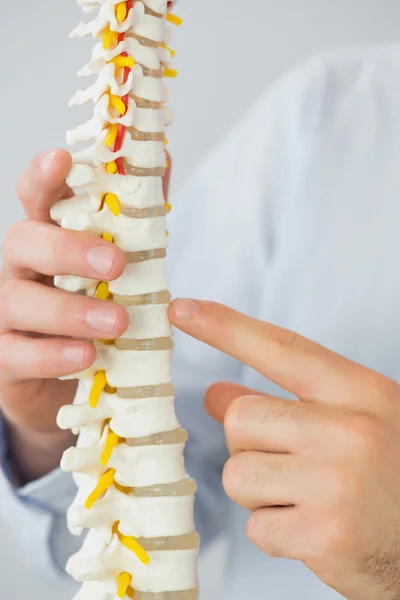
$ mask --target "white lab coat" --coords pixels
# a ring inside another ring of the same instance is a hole
[[[228,138],[208,157],[173,203],[175,208],[170,223],[169,278],[173,295],[205,298],[225,303],[256,317],[290,328],[393,378],[400,379],[400,47],[396,46],[336,53],[313,60],[278,83],[247,114]],[[205,543],[224,532],[230,544],[223,599],[229,600],[329,600],[340,597],[322,584],[300,564],[269,559],[245,540],[246,513],[229,502],[221,490],[220,477],[226,454],[222,430],[205,415],[201,401],[206,385],[223,378],[278,395],[281,391],[248,368],[178,333],[174,363],[178,416],[192,435],[187,455],[188,471],[198,479],[197,522]],[[0,482],[0,576],[3,599],[69,600],[77,587],[61,571],[66,558],[80,543],[65,532],[64,510],[75,492],[69,477],[58,472],[16,491],[7,478],[7,447],[3,447],[3,472]]]

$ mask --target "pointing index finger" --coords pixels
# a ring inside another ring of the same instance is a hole
[[[52,205],[68,195],[69,189],[65,181],[68,174],[72,166],[72,159],[70,154],[64,150],[52,150],[44,153],[36,157],[28,168],[19,179],[16,187],[18,195],[22,203],[25,212],[28,218],[33,220],[51,222],[49,211]]]
[[[346,359],[295,333],[249,317],[231,309],[215,303],[189,300],[178,300],[172,303],[170,310],[171,323],[188,334],[233,357],[259,372],[274,383],[302,399],[333,404],[353,404],[359,402],[365,408],[366,394],[370,392],[371,371]]]

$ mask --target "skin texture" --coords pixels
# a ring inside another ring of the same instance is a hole
[[[299,403],[262,395],[256,391],[227,383],[218,383],[208,390],[205,401],[208,413],[224,426],[231,457],[225,467],[223,481],[226,492],[237,503],[250,511],[248,534],[251,541],[268,555],[301,561],[325,583],[351,600],[399,600],[400,591],[400,387],[397,383],[346,359],[294,333],[248,317],[217,304],[180,299],[170,306],[170,317],[173,324],[186,333],[232,356],[299,398]]]
[[[15,476],[19,483],[31,481],[49,472],[58,465],[64,450],[75,442],[72,433],[59,431],[56,425],[56,416],[61,406],[72,401],[76,391],[77,381],[60,381],[56,378],[87,368],[94,362],[96,355],[91,339],[114,339],[120,336],[128,327],[128,318],[125,309],[112,303],[65,292],[53,288],[53,276],[71,274],[106,281],[114,280],[122,274],[126,261],[122,251],[114,245],[87,233],[62,230],[50,221],[49,211],[54,202],[72,195],[64,181],[72,166],[71,155],[62,149],[48,152],[36,157],[17,184],[17,191],[26,214],[27,220],[12,225],[3,242],[3,267],[0,273],[0,409],[7,421]],[[164,181],[164,192],[167,197],[170,174],[169,168]]]

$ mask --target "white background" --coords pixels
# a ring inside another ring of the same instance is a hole
[[[172,103],[177,116],[176,124],[169,133],[175,164],[175,189],[205,153],[241,115],[253,101],[282,71],[318,51],[341,46],[361,45],[395,39],[400,36],[400,2],[394,0],[179,0],[177,11],[185,20],[184,27],[175,30],[176,65],[180,74],[178,80],[172,82]],[[72,0],[21,0],[7,3],[2,0],[0,69],[1,77],[0,109],[1,131],[2,218],[0,225],[1,236],[10,221],[18,216],[13,190],[16,178],[35,153],[47,147],[64,145],[64,130],[82,122],[90,110],[67,109],[67,103],[77,86],[86,86],[86,79],[76,79],[75,72],[88,59],[93,40],[68,40],[68,33],[84,16]]]
[[[400,35],[400,4],[398,0],[251,0],[180,0],[177,12],[185,18],[185,26],[175,32],[176,64],[181,76],[173,83],[172,101],[178,120],[169,135],[175,163],[174,187],[178,187],[209,148],[215,144],[261,92],[283,71],[318,51],[341,46],[363,45],[397,39]],[[2,10],[0,25],[1,46],[0,59],[1,86],[0,101],[1,129],[0,159],[1,169],[1,204],[0,237],[10,222],[21,216],[13,191],[16,178],[35,153],[45,148],[64,145],[64,130],[81,122],[90,111],[68,110],[65,106],[79,84],[74,72],[88,59],[92,41],[68,40],[68,33],[83,16],[71,0],[21,0],[9,2],[1,0]],[[204,576],[202,598],[209,600],[218,600],[217,582]],[[214,573],[218,572],[214,550],[209,570]]]

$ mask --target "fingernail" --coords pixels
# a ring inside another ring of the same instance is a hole
[[[85,346],[81,344],[70,345],[65,347],[63,351],[63,356],[66,361],[77,366],[82,366],[84,363],[84,361],[86,350]]]
[[[194,317],[197,313],[199,309],[198,303],[193,300],[185,299],[181,299],[173,302],[172,306],[175,316],[179,319],[189,319]]]
[[[107,275],[110,271],[113,265],[115,257],[115,252],[112,247],[104,246],[97,246],[90,249],[88,253],[87,258],[89,264],[92,269],[101,275]]]
[[[111,334],[115,329],[116,324],[117,320],[117,308],[112,306],[104,306],[96,308],[89,311],[86,318],[88,326],[94,330],[101,333],[106,334]]]
[[[50,172],[53,164],[56,153],[56,151],[51,151],[44,155],[40,163],[40,168],[43,174],[47,176]]]

